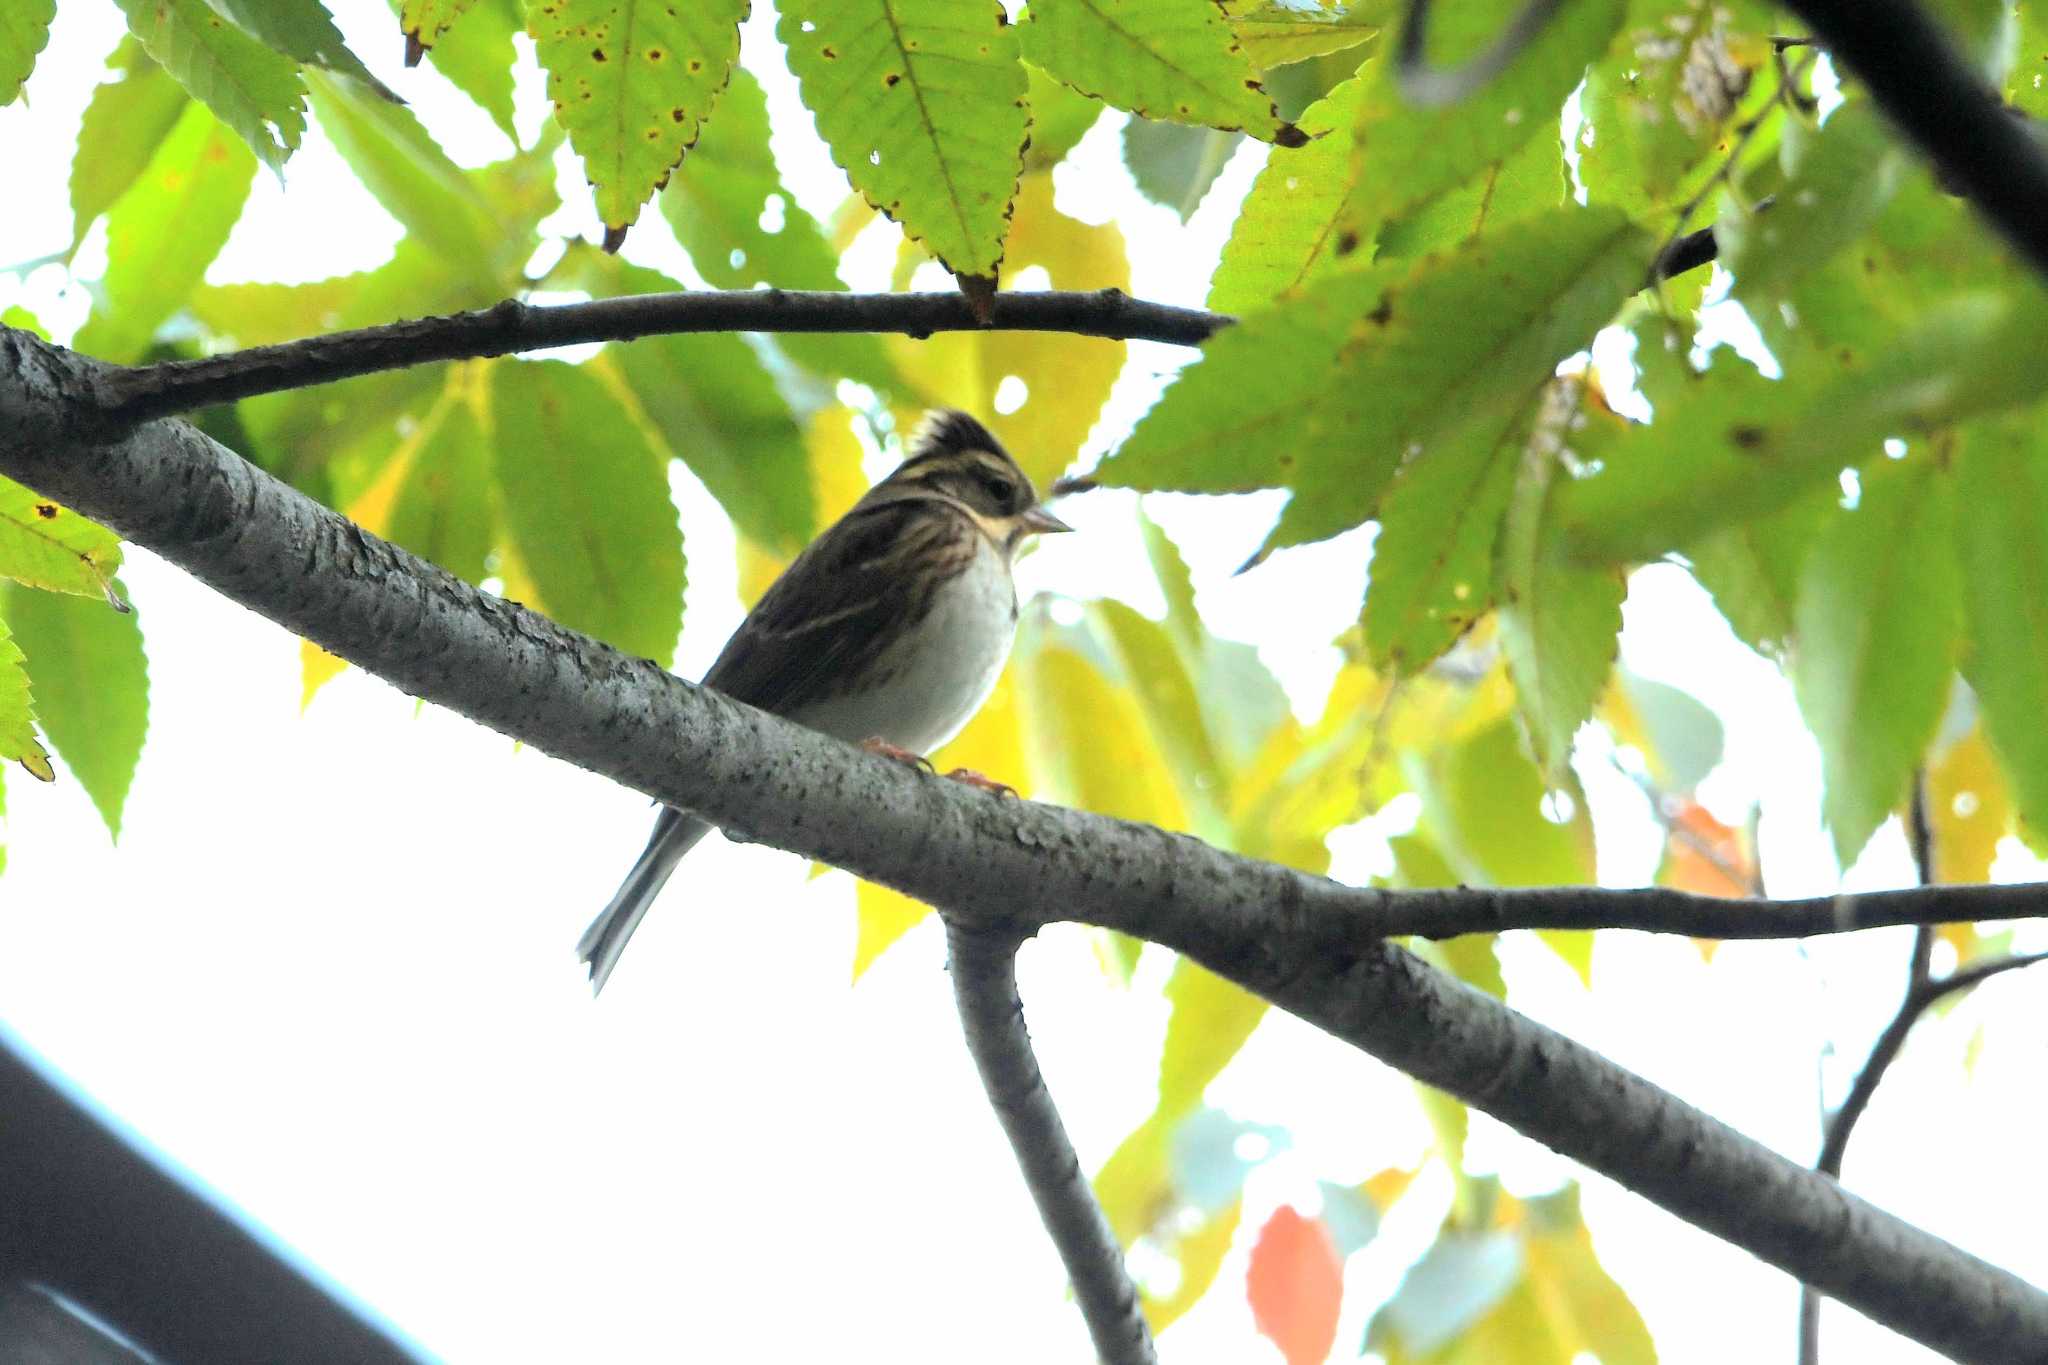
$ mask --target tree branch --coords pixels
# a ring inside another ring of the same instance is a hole
[[[1359,936],[1358,906],[1405,900],[1223,853],[1193,838],[1088,813],[995,797],[921,774],[697,687],[477,589],[354,526],[179,421],[156,421],[111,441],[92,405],[109,368],[18,332],[0,331],[0,471],[108,525],[241,603],[413,694],[755,840],[845,868],[977,923],[996,915],[1021,928],[1069,920],[1113,928],[1172,947],[1397,1068],[1443,1089],[1911,1337],[1964,1361],[2048,1356],[2048,1295],[1845,1192],[1594,1053],[1386,944]]]
[[[945,918],[956,1001],[966,1039],[990,1103],[1003,1127],[1045,1227],[1065,1265],[1098,1356],[1105,1365],[1156,1365],[1155,1348],[1120,1246],[1095,1199],[1035,1060],[1016,987],[1015,957],[1021,938],[1012,928],[973,924],[948,914]]]
[[[1958,188],[2037,270],[2048,274],[2048,154],[2025,121],[2011,116],[1996,92],[1956,47],[1948,31],[1911,0],[1787,0],[1788,8],[1802,17],[1831,56],[1866,84],[1880,107],[1932,160],[1947,182]]]
[[[1396,49],[1396,79],[1401,93],[1410,103],[1423,107],[1439,107],[1456,103],[1476,93],[1509,66],[1541,32],[1544,26],[1562,5],[1563,0],[1526,0],[1491,46],[1455,68],[1432,68],[1426,58],[1426,34],[1431,0],[1411,0]]]

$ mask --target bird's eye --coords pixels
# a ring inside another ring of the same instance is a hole
[[[1016,486],[1011,480],[999,475],[991,475],[985,480],[984,488],[999,505],[1006,505],[1011,502],[1016,492]]]

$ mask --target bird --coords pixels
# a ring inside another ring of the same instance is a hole
[[[907,443],[905,459],[789,564],[753,608],[703,678],[703,686],[853,744],[914,764],[957,734],[987,699],[1007,659],[1019,614],[1012,569],[1018,549],[1033,536],[1073,529],[1045,508],[1028,476],[980,420],[948,408],[930,414]],[[595,994],[602,991],[626,944],[683,856],[709,832],[710,824],[690,813],[664,805],[646,847],[615,894],[578,942]],[[994,790],[1009,789],[965,772],[953,774]]]

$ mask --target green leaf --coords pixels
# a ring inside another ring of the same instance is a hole
[[[1707,170],[1728,153],[1723,134],[1744,108],[1758,72],[1771,57],[1772,9],[1753,0],[1630,0],[1622,39],[1588,71],[1583,106],[1591,141],[1582,144],[1579,171],[1593,203],[1612,203],[1639,217],[1696,191]]]
[[[125,364],[140,358],[158,327],[184,304],[227,239],[245,204],[256,165],[231,132],[203,106],[188,105],[174,130],[163,141],[147,167],[109,211],[108,263],[93,313],[76,337],[75,348],[108,360]]]
[[[47,43],[50,25],[56,14],[56,0],[19,0],[0,13],[0,107],[12,102],[33,69],[36,57]]]
[[[1733,293],[1756,314],[1792,283],[1845,248],[1875,222],[1897,188],[1906,168],[1906,156],[1884,127],[1874,105],[1858,99],[1841,107],[1818,132],[1767,212],[1723,214],[1715,229],[1722,265],[1734,275]]]
[[[97,86],[83,114],[76,152],[71,165],[70,198],[74,216],[73,249],[82,240],[92,221],[116,202],[145,170],[164,139],[175,129],[190,99],[184,88],[147,55],[133,35],[126,35],[107,64],[120,76]]]
[[[1199,1106],[1207,1086],[1242,1048],[1268,1009],[1266,1001],[1185,958],[1177,962],[1163,992],[1171,1009],[1160,1063],[1158,1112],[1163,1115],[1184,1116]]]
[[[1300,136],[1280,119],[1218,5],[1177,0],[1033,0],[1020,24],[1024,54],[1029,60],[1080,91],[1145,118],[1243,131],[1267,141],[1293,141]]]
[[[1398,14],[1392,0],[1315,0],[1312,4],[1286,3],[1281,0],[1223,0],[1229,25],[1247,59],[1262,71],[1358,47],[1378,35]]]
[[[1189,820],[1178,786],[1131,689],[1116,684],[1076,648],[1049,640],[1035,649],[1019,651],[1017,681],[1034,789],[1057,801],[1118,818],[1141,821],[1170,829],[1186,829]]]
[[[296,61],[274,52],[219,16],[205,0],[116,0],[128,17],[129,27],[156,61],[241,137],[262,161],[277,173],[300,142],[305,128],[305,93]]]
[[[1880,460],[1864,470],[1859,505],[1825,528],[1803,575],[1795,611],[1796,637],[1792,676],[1803,714],[1820,745],[1826,788],[1823,809],[1840,865],[1847,868],[1891,810],[1902,802],[1947,701],[1960,638],[1958,604],[1963,592],[1953,541],[1953,491],[1943,451],[1920,451],[1907,460]]]
[[[1492,605],[1496,594],[1496,548],[1533,416],[1533,405],[1500,421],[1472,425],[1447,442],[1417,455],[1401,467],[1379,509],[1380,531],[1374,543],[1362,620],[1368,656],[1374,665],[1412,676],[1445,651]]]
[[[1046,169],[1059,163],[1097,122],[1105,107],[1101,102],[1083,95],[1060,82],[1037,67],[1026,62],[1027,84],[1027,102],[1030,116],[1029,139],[1025,157],[1025,170]]]
[[[1303,112],[1300,127],[1309,140],[1301,147],[1274,147],[1242,205],[1210,287],[1208,308],[1234,313],[1264,306],[1284,292],[1350,258],[1361,262],[1369,257],[1355,254],[1366,242],[1357,225],[1348,222],[1346,205],[1352,176],[1351,136],[1366,83],[1362,76],[1342,82]]]
[[[1111,650],[1124,682],[1139,697],[1146,728],[1172,770],[1177,787],[1194,814],[1196,832],[1208,841],[1229,844],[1230,830],[1218,800],[1230,790],[1230,775],[1212,743],[1197,682],[1169,628],[1110,598],[1088,603],[1089,618]]]
[[[1643,755],[1659,788],[1672,793],[1690,793],[1719,764],[1724,752],[1725,729],[1719,717],[1705,704],[1686,691],[1623,669],[1616,676],[1630,709],[1640,719],[1649,752]]]
[[[1560,138],[1535,135],[1499,162],[1487,166],[1469,181],[1442,194],[1382,229],[1379,238],[1380,258],[1412,257],[1456,246],[1487,231],[1503,229],[1509,224],[1570,202],[1570,186]]]
[[[1706,588],[1738,637],[1765,656],[1783,658],[1793,635],[1793,610],[1799,580],[1820,528],[1832,513],[1836,494],[1827,486],[1818,486],[1776,511],[1729,525],[1687,546],[1685,553],[1695,578]]]
[[[990,276],[1001,258],[1007,213],[1020,171],[1027,128],[1026,81],[1015,34],[991,0],[792,0],[780,8],[777,30],[820,133],[856,188],[957,275]]]
[[[512,71],[516,53],[512,38],[524,28],[524,14],[519,0],[486,0],[480,4],[456,0],[404,0],[400,23],[409,37],[423,38],[422,46],[442,75],[480,106],[507,137],[518,141],[514,121],[514,83]]]
[[[595,187],[596,208],[612,239],[621,236],[692,145],[738,58],[739,24],[748,11],[748,0],[703,0],[684,6],[657,0],[546,0],[533,6],[529,18],[556,112]]]
[[[1123,140],[1124,160],[1140,191],[1152,202],[1174,210],[1184,224],[1190,218],[1231,157],[1243,135],[1134,118],[1125,125]]]
[[[379,203],[404,226],[411,237],[441,256],[443,265],[474,276],[481,287],[487,284],[500,248],[499,229],[477,184],[451,160],[408,108],[365,96],[350,84],[316,73],[309,76],[314,112],[340,154]]]
[[[92,799],[113,837],[119,838],[124,803],[142,750],[148,720],[148,678],[140,625],[133,609],[116,611],[108,602],[15,587],[4,594],[5,616],[36,680],[37,718],[52,744]]]
[[[2048,117],[2048,0],[2018,0],[2014,6],[2017,31],[2014,62],[2004,84],[2006,101],[2029,117],[2038,120]]]
[[[2008,778],[2026,835],[2037,844],[2048,829],[2048,732],[2040,721],[2048,711],[2048,465],[2044,465],[2042,414],[2038,407],[1993,423],[1976,424],[1962,433],[1956,504],[1956,550],[1962,570],[1962,603],[1967,627],[1964,672],[1978,696],[1986,732]]]
[[[1578,458],[1592,460],[1624,422],[1604,408],[1583,402],[1583,383],[1559,380],[1547,393],[1535,436],[1524,451],[1501,540],[1501,641],[1531,743],[1546,781],[1556,785],[1567,776],[1573,738],[1579,726],[1590,719],[1617,656],[1625,583],[1621,574],[1612,568],[1588,568],[1568,559],[1556,529],[1556,491],[1570,480],[1562,461],[1567,445]]]
[[[487,574],[486,561],[494,540],[495,518],[491,494],[491,451],[471,404],[459,399],[444,403],[433,416],[435,424],[415,449],[391,506],[385,537],[469,582],[480,583]]]
[[[491,378],[498,484],[511,539],[540,592],[546,612],[566,626],[595,635],[620,649],[667,666],[677,640],[684,582],[683,546],[660,455],[640,438],[598,381],[582,369],[558,362],[500,362]]]
[[[306,64],[344,75],[361,82],[384,98],[396,102],[399,98],[377,79],[349,49],[321,0],[206,0],[212,9],[276,52]]]
[[[0,763],[9,760],[19,761],[33,776],[44,782],[54,781],[55,775],[46,752],[36,737],[34,727],[35,714],[22,652],[13,640],[6,619],[0,619]]]
[[[1570,208],[1546,214],[1443,255],[1331,275],[1317,289],[1244,319],[1205,345],[1203,362],[1187,370],[1099,474],[1104,482],[1139,488],[1216,492],[1283,485],[1295,492],[1264,551],[1324,538],[1369,519],[1394,471],[1414,446],[1424,448],[1523,403],[1563,358],[1585,345],[1643,277],[1653,244],[1613,211]]]
[[[49,331],[34,314],[17,304],[11,304],[0,310],[0,326],[32,333],[45,342],[52,340]]]
[[[1398,91],[1394,62],[1375,63],[1357,116],[1354,148],[1357,170],[1350,212],[1359,223],[1375,228],[1502,160],[1533,135],[1555,135],[1563,103],[1616,33],[1622,18],[1623,0],[1587,0],[1560,8],[1507,68],[1469,97],[1444,107],[1426,108],[1409,103]],[[1469,0],[1440,11],[1432,26],[1429,59],[1435,64],[1454,65],[1492,45],[1524,0]]]
[[[1428,757],[1417,755],[1408,759],[1414,785],[1424,804],[1419,831],[1436,847],[1462,884],[1504,887],[1567,885],[1591,882],[1594,872],[1592,833],[1584,802],[1579,800],[1570,823],[1555,823],[1544,814],[1547,792],[1544,777],[1525,751],[1513,720],[1504,715]]]
[[[0,477],[0,576],[40,589],[105,599],[121,560],[120,542],[114,533],[12,481]]]

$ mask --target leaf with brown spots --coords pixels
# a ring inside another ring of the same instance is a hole
[[[206,0],[116,0],[128,18],[128,26],[152,57],[195,97],[208,105],[222,122],[235,131],[272,170],[281,174],[284,162],[299,145],[305,129],[305,93],[296,61],[271,49],[221,18]]]
[[[996,0],[793,0],[781,7],[777,30],[820,133],[856,188],[957,275],[991,276],[1000,260],[1027,131],[1026,79],[1016,40]]]
[[[14,642],[4,619],[0,619],[0,761],[15,760],[41,781],[53,781],[55,777],[47,753],[35,735],[33,704],[22,652]]]
[[[529,9],[529,19],[558,118],[585,164],[609,247],[619,240],[696,140],[737,59],[740,23],[749,11],[749,0],[698,0],[686,5],[657,0],[541,0]]]
[[[16,483],[0,477],[0,576],[37,588],[97,598],[106,597],[121,560],[120,540],[111,532]]]

